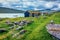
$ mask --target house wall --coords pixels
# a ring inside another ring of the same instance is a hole
[[[29,17],[30,15],[30,14],[27,10],[24,14],[25,17]]]
[[[24,13],[25,17],[34,17],[42,15],[40,14],[42,13],[33,11],[29,12],[31,11],[27,11]]]
[[[32,12],[31,14],[30,12],[30,17],[40,16],[42,14],[38,12]]]

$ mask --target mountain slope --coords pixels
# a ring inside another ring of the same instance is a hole
[[[23,13],[25,11],[13,9],[10,8],[0,7],[0,13]]]

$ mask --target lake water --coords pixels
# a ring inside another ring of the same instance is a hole
[[[24,13],[0,13],[0,18],[11,18],[20,17],[24,17]]]

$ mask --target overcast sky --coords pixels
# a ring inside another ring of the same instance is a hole
[[[42,10],[47,9],[56,10],[60,10],[60,0],[0,0],[0,7],[5,7],[17,9],[22,10]]]

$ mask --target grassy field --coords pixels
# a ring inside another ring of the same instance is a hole
[[[8,29],[9,26],[5,24],[5,22],[7,19],[13,22],[14,21],[19,21],[24,19],[29,20],[33,20],[35,21],[31,24],[27,26],[25,24],[24,29],[28,31],[24,34],[22,35],[19,35],[13,38],[12,35],[12,33],[16,34],[17,33],[20,31],[16,31],[14,30],[15,28],[11,30],[8,30],[10,31],[1,35],[0,36],[0,40],[56,40],[56,39],[52,37],[54,36],[52,36],[48,33],[46,27],[45,29],[46,25],[51,21],[49,20],[55,20],[53,21],[57,24],[60,24],[60,12],[57,13],[55,13],[50,16],[46,16],[46,18],[43,17],[45,16],[40,16],[39,18],[33,17],[21,18],[14,18],[8,19],[8,18],[1,21],[0,24],[0,29],[2,27]]]

